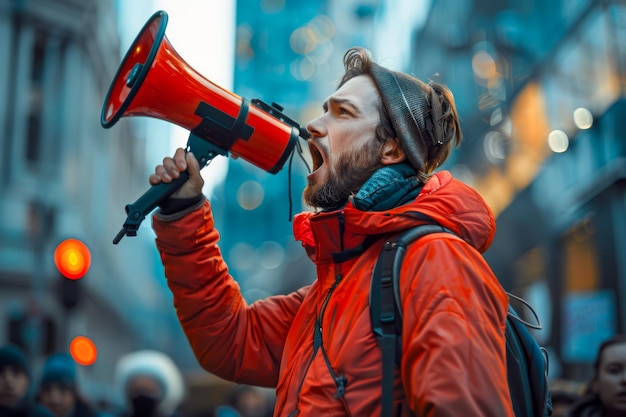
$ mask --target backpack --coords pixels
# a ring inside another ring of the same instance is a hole
[[[422,236],[433,233],[455,233],[437,224],[426,224],[412,228],[393,238],[386,241],[373,272],[370,293],[370,309],[372,328],[380,344],[383,355],[382,388],[382,416],[393,416],[393,388],[394,366],[399,366],[401,355],[402,312],[400,308],[399,279],[402,261],[408,245]],[[535,325],[523,321],[514,309],[509,305],[505,331],[507,366],[507,376],[515,417],[538,417],[549,416],[553,414],[547,377],[548,362],[545,350],[541,348],[527,328],[541,328],[538,316],[529,304],[512,294],[506,293],[511,297],[521,302],[528,307],[539,324]]]

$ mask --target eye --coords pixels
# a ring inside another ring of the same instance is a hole
[[[623,370],[624,369],[620,366],[612,365],[613,366],[609,366],[606,368],[608,373],[613,374],[617,374],[622,372]]]
[[[345,108],[344,107],[340,107],[338,111],[339,114],[342,115],[351,115],[351,113]]]

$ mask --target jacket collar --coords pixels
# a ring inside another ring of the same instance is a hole
[[[401,163],[382,167],[377,170],[366,182],[355,195],[351,196],[345,207],[339,210],[323,212],[309,218],[308,225],[304,227],[310,229],[305,243],[312,247],[308,248],[309,256],[315,254],[314,259],[316,263],[342,262],[358,254],[375,239],[370,232],[360,233],[346,233],[346,223],[345,212],[355,211],[359,212],[382,211],[407,203],[415,199],[421,188],[414,169],[409,164]],[[293,224],[296,230],[301,228]]]
[[[358,210],[350,200],[341,210],[321,213],[306,212],[295,215],[293,226],[295,239],[301,241],[310,258],[318,265],[333,262],[333,254],[356,248],[363,244],[369,236],[386,236],[395,234],[414,226],[434,221],[451,230],[482,253],[489,247],[495,233],[495,218],[492,211],[476,191],[459,181],[454,180],[448,171],[440,171],[431,177],[414,200],[387,210],[375,211]]]

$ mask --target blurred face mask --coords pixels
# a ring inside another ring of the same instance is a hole
[[[152,416],[157,408],[158,403],[156,399],[148,396],[143,395],[139,395],[132,398],[131,402],[133,410],[133,416]]]

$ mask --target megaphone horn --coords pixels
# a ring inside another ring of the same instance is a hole
[[[281,107],[275,104],[269,105],[257,99],[248,100],[220,87],[201,75],[185,62],[174,49],[165,35],[168,18],[166,11],[157,11],[147,21],[122,60],[106,96],[101,113],[101,125],[105,128],[110,128],[122,117],[145,116],[164,120],[180,126],[190,131],[188,150],[194,153],[203,168],[217,154],[239,157],[270,173],[277,173],[288,159],[299,137],[308,138],[308,133],[298,123],[284,115]],[[135,236],[139,225],[146,215],[184,183],[188,177],[182,176],[178,181],[154,186],[133,204],[125,206],[128,217],[123,228],[114,240],[116,244],[125,235]]]

